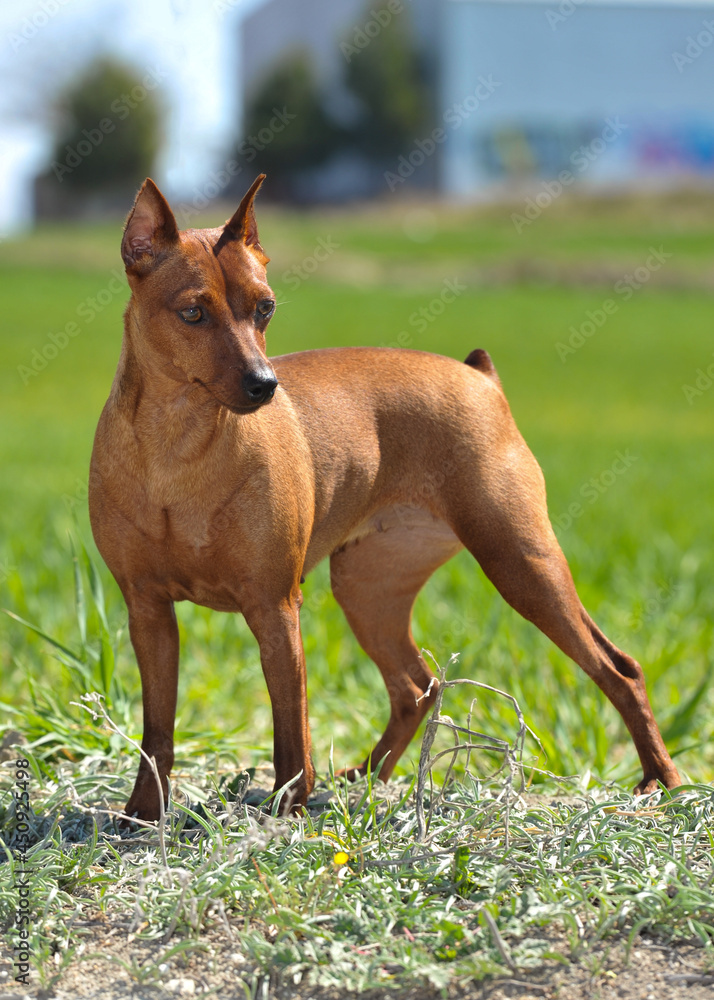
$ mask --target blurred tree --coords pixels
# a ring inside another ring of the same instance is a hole
[[[414,45],[406,11],[396,16],[358,52],[348,60],[346,70],[346,84],[361,105],[361,114],[352,129],[352,139],[360,151],[380,166],[400,154],[416,140],[422,138],[431,130],[433,115],[426,72],[421,58]],[[369,20],[372,5],[368,5],[364,20]]]
[[[64,190],[109,195],[132,192],[152,170],[161,142],[161,111],[156,92],[160,81],[157,75],[148,73],[139,79],[132,69],[110,59],[101,59],[65,92],[58,102],[59,123],[58,136],[48,177],[55,176],[63,185]]]
[[[380,191],[384,184],[383,171],[418,140],[427,137],[433,127],[433,110],[425,65],[414,44],[406,10],[392,17],[386,24],[376,19],[368,4],[364,22],[380,26],[376,35],[352,31],[351,37],[340,48],[349,58],[328,93],[317,82],[310,54],[297,52],[284,57],[247,103],[242,141],[236,146],[239,160],[270,176],[270,196],[301,200],[321,197],[325,190],[346,189],[357,175],[363,193]],[[325,184],[310,184],[309,171],[327,164],[333,171]],[[423,173],[430,177],[436,167],[433,160]]]
[[[282,62],[267,78],[249,101],[246,110],[243,137],[237,151],[239,158],[271,176],[271,194],[289,194],[291,186],[290,180],[296,173],[324,164],[341,144],[342,131],[327,112],[307,54],[295,53]]]

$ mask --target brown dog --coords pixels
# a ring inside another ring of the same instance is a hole
[[[174,602],[187,600],[221,611],[242,612],[258,643],[273,710],[276,789],[293,779],[294,803],[305,804],[314,784],[299,614],[302,577],[329,555],[334,593],[360,643],[381,670],[391,701],[390,723],[369,757],[386,781],[434,699],[425,693],[434,678],[411,638],[410,617],[416,595],[434,570],[466,545],[505,599],[580,665],[619,710],[631,734],[644,769],[638,792],[681,784],[652,714],[640,666],[606,638],[583,609],[548,518],[542,472],[518,431],[488,354],[474,350],[465,363],[418,351],[364,348],[309,351],[267,360],[264,333],[275,306],[252,208],[263,175],[251,187],[232,219],[221,228],[180,232],[167,202],[151,179],[142,186],[126,225],[121,249],[132,294],[126,313],[123,348],[112,390],[99,422],[91,464],[89,503],[94,537],[127,602],[131,638],[142,677],[144,720],[143,749],[156,760],[166,793],[172,763],[179,651]],[[159,794],[153,775],[142,760],[126,814],[154,820],[159,814]]]

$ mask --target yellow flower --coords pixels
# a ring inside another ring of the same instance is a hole
[[[337,866],[343,866],[348,863],[349,857],[347,853],[343,851],[340,851],[334,854],[333,863]]]

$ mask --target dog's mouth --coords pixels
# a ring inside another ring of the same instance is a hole
[[[228,401],[218,392],[214,386],[204,382],[198,378],[192,378],[193,383],[203,388],[222,406],[234,413],[240,415],[255,412],[263,406],[270,402],[277,387],[277,380],[272,387],[266,387],[265,391],[260,393],[255,392],[255,398],[251,402],[250,397],[241,401]]]

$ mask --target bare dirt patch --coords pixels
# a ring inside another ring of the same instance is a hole
[[[28,988],[14,982],[9,959],[0,961],[0,1000],[162,1000],[171,996],[220,997],[229,1000],[251,997],[280,1000],[335,1000],[355,995],[347,982],[340,988],[314,987],[307,982],[290,983],[273,976],[270,981],[252,971],[229,928],[208,931],[179,954],[170,957],[171,944],[141,940],[127,930],[127,921],[99,918],[82,926],[78,958],[43,987],[36,981]],[[361,1000],[460,1000],[467,997],[491,1000],[712,1000],[714,993],[714,961],[704,948],[691,944],[670,945],[644,938],[637,940],[628,957],[625,939],[614,937],[602,941],[582,942],[577,955],[570,955],[566,965],[552,960],[537,968],[479,982],[455,983],[441,990],[428,984],[391,989],[383,985],[359,994]],[[161,979],[141,983],[141,968],[155,968],[160,965]],[[548,934],[551,949],[567,956],[567,940]]]

